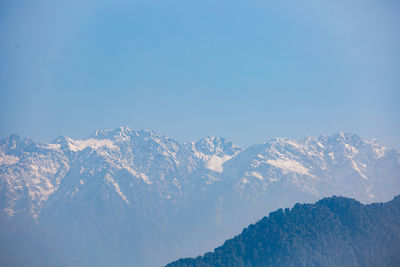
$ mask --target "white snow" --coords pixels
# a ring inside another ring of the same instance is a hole
[[[256,178],[260,180],[263,180],[264,178],[261,174],[255,171],[254,171],[250,173],[252,174],[251,175]]]
[[[106,178],[105,176],[107,182],[112,185],[115,189],[115,190],[120,196],[127,204],[130,204],[128,200],[125,195],[124,195],[120,189],[119,184],[114,180],[110,174],[106,174]]]
[[[226,155],[225,155],[221,157],[214,155],[206,162],[206,168],[217,172],[222,173],[223,171],[223,169],[222,164],[228,160],[232,158],[232,156]]]
[[[363,174],[357,165],[352,159],[351,162],[351,163],[354,170],[360,174],[360,176],[367,180],[369,179],[367,178],[366,175]]]
[[[94,139],[80,140],[66,139],[66,143],[40,145],[38,150],[15,151],[13,155],[5,155],[5,151],[0,151],[1,181],[6,181],[2,190],[7,193],[7,202],[1,211],[8,217],[23,212],[20,207],[25,195],[32,200],[26,210],[32,210],[32,216],[37,217],[51,194],[57,191],[66,174],[74,175],[78,187],[68,188],[68,192],[75,194],[83,184],[90,187],[95,178],[104,177],[105,168],[110,175],[104,181],[106,187],[117,193],[128,204],[134,190],[149,190],[174,201],[179,201],[181,195],[192,194],[193,190],[206,190],[229,175],[233,185],[243,189],[247,186],[250,193],[254,190],[265,192],[263,186],[279,181],[276,185],[283,188],[295,184],[299,189],[317,195],[325,190],[337,193],[349,191],[348,179],[354,179],[358,184],[352,189],[355,193],[354,197],[371,198],[375,194],[374,200],[380,200],[388,194],[382,191],[399,184],[391,181],[398,178],[398,173],[392,173],[391,164],[400,164],[400,157],[388,152],[390,150],[373,141],[360,143],[347,140],[334,140],[329,137],[312,140],[312,142],[295,141],[284,139],[260,145],[234,159],[236,165],[222,165],[240,152],[227,152],[209,138],[205,140],[201,147],[195,147],[195,143],[180,144],[177,142],[152,136],[148,140],[155,140],[149,144],[144,142],[142,137],[129,143],[122,143],[114,136],[103,134]],[[64,144],[72,151],[78,152],[88,148],[98,149],[95,154],[83,154],[78,157],[64,150]],[[136,182],[152,184],[151,188],[135,186]],[[127,136],[134,138],[140,134],[135,132]],[[324,183],[328,189],[321,189],[320,182]],[[377,164],[373,161],[385,155]],[[73,172],[68,172],[73,165]],[[161,156],[163,160],[157,160]]]
[[[377,148],[373,148],[373,150],[375,153],[377,157],[378,158],[379,158],[385,155],[385,152],[386,148],[384,147],[379,147]]]
[[[116,149],[116,147],[112,141],[108,139],[103,139],[99,140],[90,138],[92,139],[82,140],[75,140],[69,139],[69,141],[68,145],[70,150],[74,152],[77,152],[89,147],[95,149],[97,149],[101,147],[106,147],[112,149]]]
[[[355,147],[354,147],[348,144],[345,144],[345,148],[348,152],[352,153],[352,154],[348,156],[352,157],[359,152],[358,151]]]
[[[133,175],[134,177],[142,179],[146,184],[151,184],[151,182],[149,178],[146,174],[142,173],[139,173],[135,171],[135,170],[128,166],[123,166],[124,170],[125,169]]]
[[[300,174],[309,175],[309,170],[298,162],[294,160],[288,159],[278,159],[274,160],[270,159],[266,161],[268,162],[267,163],[273,166],[281,169],[286,172],[295,172]]]
[[[4,155],[0,157],[0,165],[8,165],[15,164],[19,162],[19,158],[15,156],[9,155]]]
[[[150,181],[148,176],[147,175],[143,173],[139,173],[139,176],[145,183],[150,184],[151,184],[151,181]]]
[[[301,146],[295,142],[291,140],[286,140],[286,143],[298,149],[301,149]]]
[[[45,147],[49,149],[58,149],[62,146],[60,144],[56,144],[49,143],[45,144]]]
[[[317,145],[324,149],[326,148],[319,142],[317,142]]]
[[[252,168],[256,168],[261,165],[261,162],[259,161],[260,160],[254,159],[251,163],[250,167]]]

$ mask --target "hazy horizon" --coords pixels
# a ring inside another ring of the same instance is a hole
[[[177,1],[157,2],[121,1],[117,2],[97,1],[80,1],[56,2],[42,0],[32,1],[3,2],[0,9],[0,57],[0,136],[15,133],[42,141],[49,141],[62,134],[79,139],[98,129],[109,129],[127,125],[134,129],[151,129],[183,142],[199,139],[204,136],[223,136],[244,147],[280,136],[295,138],[335,133],[339,131],[354,133],[366,138],[375,137],[387,146],[400,148],[400,52],[399,17],[400,5],[399,1],[338,1],[327,3],[308,1],[300,3],[265,2],[253,0],[245,3],[238,1],[203,1],[198,3]]]

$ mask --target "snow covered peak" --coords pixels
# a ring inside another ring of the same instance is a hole
[[[8,135],[3,138],[2,138],[1,142],[4,143],[13,143],[20,142],[21,139],[20,138],[17,134],[11,134],[9,135]]]
[[[356,135],[345,133],[294,140],[286,138],[276,138],[265,143],[249,147],[243,151],[231,141],[218,137],[206,137],[196,142],[181,143],[155,132],[146,130],[136,131],[124,126],[116,129],[95,131],[88,139],[76,140],[62,135],[52,142],[43,144],[28,138],[22,139],[15,134],[0,139],[0,220],[10,222],[13,230],[19,219],[29,218],[29,226],[34,221],[43,229],[54,229],[57,237],[60,231],[72,226],[73,232],[66,232],[64,237],[84,235],[92,229],[94,221],[101,220],[93,235],[89,233],[87,240],[111,230],[113,239],[116,233],[131,233],[131,239],[137,248],[155,247],[161,240],[169,240],[165,246],[169,249],[175,237],[188,237],[189,243],[193,233],[197,233],[196,240],[215,238],[216,241],[224,240],[222,230],[236,221],[238,228],[231,228],[233,232],[262,216],[269,210],[289,206],[298,201],[306,202],[326,196],[341,195],[352,197],[364,202],[385,201],[400,193],[400,155],[397,150],[384,147],[375,140],[364,140]],[[126,225],[138,231],[126,231]],[[100,240],[106,240],[108,249],[108,239],[105,234]],[[137,233],[143,234],[144,239],[138,239]],[[127,244],[124,251],[133,247]],[[116,240],[116,247],[123,243]],[[183,230],[176,235],[176,229]],[[163,229],[159,233],[153,229]]]
[[[23,139],[19,137],[19,136],[15,134],[11,134],[1,139],[0,144],[0,153],[13,153],[11,154],[19,153],[23,153],[26,151],[33,151],[41,147],[41,144],[29,137],[27,137]]]
[[[193,154],[195,158],[200,159],[206,169],[221,173],[223,172],[223,164],[230,159],[240,153],[241,149],[236,145],[232,142],[222,137],[217,137],[209,136],[199,140],[199,141],[186,144],[187,149]]]
[[[98,130],[94,132],[91,136],[91,138],[97,139],[101,140],[108,139],[120,144],[122,143],[139,142],[148,142],[152,140],[158,143],[166,143],[170,142],[177,143],[176,141],[163,135],[151,130],[133,130],[128,127],[118,127],[120,128],[105,130]]]
[[[287,149],[291,150],[293,149],[297,149],[301,148],[302,144],[299,141],[286,138],[278,137],[269,141],[264,144],[266,147],[283,149]]]
[[[91,136],[92,138],[99,139],[107,139],[119,141],[129,141],[131,136],[136,134],[137,133],[128,127],[120,127],[115,129],[101,130],[96,130]]]
[[[376,139],[366,140],[355,134],[339,132],[330,136],[324,135],[317,137],[307,137],[301,140],[295,140],[284,138],[276,138],[269,141],[263,145],[264,149],[270,153],[278,156],[282,154],[286,154],[290,152],[293,155],[299,154],[311,155],[315,157],[324,157],[328,156],[331,160],[350,159],[367,160],[373,158],[378,158],[382,156],[389,150],[379,143]]]
[[[7,150],[11,150],[16,148],[17,144],[21,142],[21,140],[19,136],[15,134],[11,134],[5,137],[0,140],[0,150],[4,152]]]
[[[50,143],[55,144],[61,145],[60,146],[60,148],[68,150],[69,149],[69,145],[73,140],[70,138],[64,135],[62,135],[60,136]]]
[[[382,167],[379,162],[385,162],[385,168],[393,169],[391,173],[400,168],[398,151],[384,147],[375,140],[365,140],[354,134],[341,132],[330,136],[308,137],[301,140],[293,140],[286,138],[275,138],[261,145],[254,145],[240,153],[224,165],[224,173],[230,177],[239,176],[238,188],[242,191],[250,187],[257,191],[263,188],[269,188],[276,183],[291,185],[302,191],[317,195],[327,191],[340,192],[349,196],[355,196],[359,199],[366,202],[383,198],[385,190],[391,191],[388,186],[384,191],[374,182],[378,180],[387,184],[398,184],[398,176],[385,178],[386,171],[376,171]]]
[[[104,180],[131,204],[134,194],[130,194],[127,186],[147,186],[156,187],[155,191],[160,191],[163,198],[173,199],[183,194],[184,186],[192,190],[213,185],[219,181],[235,181],[240,183],[240,187],[253,186],[256,190],[270,187],[275,184],[295,185],[296,188],[316,195],[321,194],[320,184],[324,183],[324,188],[336,188],[337,192],[342,192],[346,186],[353,189],[363,185],[359,199],[366,199],[365,194],[381,199],[386,189],[378,189],[376,181],[382,181],[387,173],[395,173],[400,164],[399,153],[395,150],[386,148],[374,140],[364,140],[357,135],[346,133],[339,133],[329,136],[310,137],[300,140],[294,140],[286,138],[275,138],[263,144],[251,146],[244,151],[226,138],[209,136],[192,143],[180,143],[156,132],[147,130],[135,131],[126,126],[115,129],[95,131],[88,139],[76,140],[62,135],[52,142],[42,144],[29,138],[22,139],[15,135],[8,136],[0,140],[0,178],[7,180],[13,193],[9,195],[10,203],[17,203],[21,198],[18,192],[20,186],[27,186],[28,198],[32,198],[35,215],[40,210],[37,206],[47,199],[49,195],[56,191],[63,177],[79,177],[73,191],[86,186],[94,176],[99,183]],[[200,184],[193,185],[193,180]],[[353,187],[346,185],[353,182]]]
[[[345,143],[351,145],[356,145],[363,141],[360,136],[357,135],[352,133],[347,133],[339,132],[330,136],[321,135],[321,136],[317,138],[318,140],[319,141],[332,143],[343,144]]]
[[[241,151],[241,148],[239,147],[235,144],[233,142],[221,137],[217,137],[210,136],[203,138],[193,144],[197,151],[208,155],[213,154],[222,154],[232,156],[236,155],[237,153]]]
[[[382,157],[389,149],[385,147],[379,142],[375,139],[363,139],[359,136],[355,134],[349,133],[344,133],[340,132],[331,136],[327,136],[323,135],[317,138],[316,142],[305,143],[309,148],[316,145],[321,146],[326,150],[324,151],[329,150],[329,153],[338,154],[343,153],[344,156],[348,158],[362,158],[366,159],[377,158]]]

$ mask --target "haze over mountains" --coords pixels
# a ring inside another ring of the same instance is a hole
[[[1,259],[3,263],[36,266],[52,265],[71,266],[159,266],[181,257],[196,256],[221,244],[225,240],[240,232],[242,228],[256,221],[270,211],[283,207],[289,207],[298,202],[311,202],[326,196],[341,195],[354,198],[364,203],[387,201],[400,192],[400,152],[383,146],[376,140],[364,140],[356,135],[339,133],[331,136],[308,137],[302,140],[279,138],[243,150],[232,142],[223,138],[207,137],[192,143],[181,143],[152,131],[137,131],[122,127],[112,130],[97,131],[85,140],[75,140],[62,136],[49,143],[40,143],[31,139],[10,135],[0,140],[0,193]],[[24,257],[17,257],[21,253],[26,253]]]

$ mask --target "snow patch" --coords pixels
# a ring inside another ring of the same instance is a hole
[[[352,157],[359,152],[358,151],[355,147],[348,145],[350,144],[345,144],[345,148],[348,152],[352,153],[352,154],[348,156]]]
[[[112,175],[106,174],[106,175],[105,179],[106,177],[107,182],[113,186],[115,190],[120,196],[127,204],[130,204],[128,200],[125,195],[124,195],[120,189],[119,185],[118,184],[111,176]]]
[[[82,140],[75,140],[69,139],[69,144],[68,142],[69,150],[76,152],[81,151],[89,147],[93,149],[97,149],[101,147],[106,147],[112,149],[116,149],[116,147],[112,141],[108,139],[104,139],[100,140],[90,138],[92,139]]]
[[[385,152],[386,148],[384,147],[380,147],[378,148],[374,148],[373,150],[376,155],[377,158],[379,158],[385,155]]]
[[[123,166],[124,170],[125,169],[135,177],[140,178],[147,184],[151,184],[151,182],[149,178],[146,174],[142,173],[139,173],[134,170],[128,166]]]
[[[361,172],[361,171],[355,162],[353,160],[351,161],[352,167],[356,172],[360,174],[360,176],[367,180],[369,179]]]
[[[2,155],[4,156],[0,157],[0,165],[10,165],[15,164],[19,162],[19,158],[14,156],[6,155]]]
[[[252,174],[251,175],[256,178],[260,180],[263,180],[265,178],[259,173],[254,171],[250,173]]]
[[[214,155],[207,161],[206,166],[206,168],[217,172],[222,173],[223,171],[223,169],[222,164],[228,160],[232,158],[232,156],[226,155],[219,157],[215,155]]]
[[[294,160],[288,159],[281,159],[271,160],[271,159],[267,161],[267,163],[275,167],[282,169],[283,171],[290,172],[295,172],[300,174],[309,175],[309,170],[298,162]]]
[[[45,144],[45,147],[49,149],[60,149],[61,145],[62,144],[56,144],[49,143]]]
[[[298,149],[301,149],[300,145],[295,142],[291,140],[286,140],[286,143]]]

